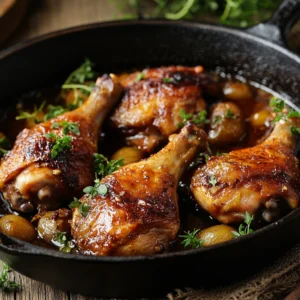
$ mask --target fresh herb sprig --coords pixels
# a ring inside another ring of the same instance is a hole
[[[201,248],[202,246],[203,241],[202,240],[197,238],[197,235],[200,230],[199,229],[195,229],[192,231],[183,232],[186,234],[182,235],[180,235],[178,236],[184,239],[181,242],[181,244],[183,244],[185,248],[189,248],[187,247],[194,249]]]
[[[18,284],[15,282],[8,279],[9,268],[8,265],[4,264],[2,264],[2,270],[0,276],[0,289],[4,290],[5,292],[14,291],[19,289],[23,287],[19,284]]]
[[[252,216],[247,212],[246,211],[244,223],[240,224],[238,231],[232,231],[232,233],[234,237],[238,237],[249,234],[253,232],[253,229],[250,228],[252,222],[254,218],[254,216]]]
[[[300,128],[294,126],[290,119],[291,118],[295,117],[296,118],[300,118],[300,112],[295,111],[291,111],[285,112],[286,108],[285,103],[282,99],[276,97],[272,97],[270,101],[270,106],[276,114],[276,116],[272,123],[274,123],[278,122],[282,120],[286,122],[291,125],[291,132],[294,134],[300,134]]]
[[[224,115],[224,116],[217,115],[214,119],[212,123],[212,125],[214,125],[218,123],[224,119],[235,119],[237,116],[229,109],[227,109]]]
[[[83,190],[84,193],[91,196],[92,197],[96,197],[94,196],[100,195],[102,196],[107,194],[108,190],[106,185],[105,184],[101,184],[99,179],[98,178],[93,182],[95,182],[94,186],[88,186],[85,188]]]
[[[144,17],[163,17],[174,20],[185,19],[198,18],[209,14],[215,18],[221,23],[233,26],[244,27],[252,25],[270,17],[272,13],[280,4],[282,0],[208,0],[204,1],[194,0],[155,0],[155,5],[154,9],[143,13]],[[146,0],[129,0],[125,1],[117,0],[113,0],[123,12],[126,8],[124,3],[134,8],[135,12],[130,14],[130,18],[138,18],[142,8],[152,1]],[[128,18],[128,14],[126,14],[126,18]]]
[[[183,108],[180,111],[180,116],[182,120],[178,125],[179,128],[181,128],[189,121],[193,122],[194,123],[199,126],[200,126],[203,124],[208,124],[209,122],[210,121],[206,118],[207,116],[207,111],[205,110],[202,111],[197,114],[186,113]]]
[[[73,242],[67,239],[67,235],[66,232],[63,232],[57,231],[54,241],[56,245],[57,243],[59,247],[59,251],[66,253],[70,253],[71,251],[75,246]]]
[[[60,105],[55,106],[53,105],[48,105],[47,108],[47,112],[44,117],[44,121],[47,121],[60,115],[68,111],[69,111],[69,109],[64,107]]]
[[[51,133],[45,134],[45,137],[49,139],[54,140],[54,144],[52,148],[51,155],[53,159],[57,157],[59,153],[63,152],[64,150],[68,150],[72,148],[71,144],[72,140],[72,137],[67,135],[60,137],[54,133],[52,131]]]
[[[60,127],[64,130],[62,130],[65,135],[69,134],[70,132],[76,134],[76,135],[80,135],[80,131],[77,123],[73,122],[62,121],[61,123],[55,122],[51,125],[51,128],[56,129],[60,128]]]
[[[101,179],[106,176],[113,173],[114,172],[120,168],[124,163],[123,164],[123,159],[113,160],[108,160],[104,155],[95,153],[94,156],[94,169],[99,178]]]
[[[95,78],[96,74],[97,73],[93,70],[94,64],[90,59],[86,58],[85,58],[84,62],[75,70],[69,75],[64,84],[66,85],[71,84],[78,84],[82,85],[87,81],[93,80]]]
[[[78,208],[79,213],[84,217],[86,217],[89,211],[90,207],[86,202],[82,202],[78,199],[74,197],[74,201],[70,203],[69,207],[73,209],[76,208]]]
[[[43,112],[44,107],[46,103],[44,100],[38,108],[35,104],[34,109],[35,110],[31,113],[30,113],[26,111],[21,111],[20,115],[16,116],[15,120],[29,120],[33,119],[36,124],[37,124],[43,121],[39,119],[41,118],[38,118],[38,115]]]

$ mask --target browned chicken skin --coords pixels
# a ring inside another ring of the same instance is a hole
[[[118,84],[115,76],[110,77],[106,75],[98,79],[94,88],[87,102],[74,111],[65,113],[52,120],[37,125],[31,129],[25,129],[18,135],[13,149],[4,156],[1,162],[0,171],[0,188],[3,193],[5,199],[8,200],[13,209],[23,212],[29,212],[33,210],[37,207],[40,210],[46,210],[58,208],[63,203],[67,203],[76,195],[80,196],[83,188],[93,182],[94,175],[92,169],[93,157],[93,153],[97,152],[97,143],[98,131],[107,114],[118,99],[121,92],[121,86]],[[51,152],[55,143],[44,135],[51,132],[62,138],[63,134],[62,127],[56,128],[51,128],[54,122],[60,124],[64,121],[77,123],[80,133],[79,135],[69,132],[68,135],[72,137],[71,145],[71,149],[59,153],[56,158],[52,158]]]
[[[252,214],[262,210],[262,217],[268,222],[274,221],[280,217],[282,204],[294,209],[298,206],[300,194],[300,184],[299,161],[294,155],[295,145],[295,138],[291,132],[291,125],[282,121],[277,123],[271,135],[261,144],[251,148],[233,151],[227,155],[216,157],[211,157],[206,165],[199,167],[192,178],[191,189],[197,202],[216,219],[223,223],[243,222],[246,211]]]
[[[85,195],[81,200],[91,207],[86,217],[82,216],[77,208],[73,215],[72,228],[72,234],[81,252],[86,254],[99,255],[144,255],[157,253],[168,247],[168,243],[176,238],[180,223],[178,209],[177,187],[180,176],[199,150],[206,148],[206,133],[193,124],[187,124],[179,134],[172,138],[168,145],[156,154],[145,160],[125,166],[103,179],[101,183],[106,185],[108,191],[106,195],[93,197]]]
[[[179,113],[182,109],[187,113],[197,113],[205,109],[206,105],[202,97],[203,91],[210,93],[217,93],[217,86],[209,76],[203,73],[203,69],[201,66],[193,67],[173,66],[153,69],[147,69],[139,73],[134,73],[125,78],[121,83],[125,88],[125,92],[120,104],[111,116],[111,120],[115,127],[119,128],[126,137],[127,144],[135,146],[144,151],[151,153],[161,141],[167,141],[168,136],[179,131],[179,125],[182,121]]]

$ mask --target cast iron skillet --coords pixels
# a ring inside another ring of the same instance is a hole
[[[182,64],[187,65],[203,65],[208,69],[231,73],[262,84],[277,92],[290,101],[296,106],[300,108],[300,58],[283,47],[288,30],[300,15],[300,0],[286,0],[270,21],[244,31],[219,26],[180,21],[176,22],[154,20],[101,23],[78,27],[49,34],[31,41],[20,44],[1,53],[0,57],[1,109],[7,107],[11,99],[29,90],[61,83],[69,72],[77,66],[85,56],[96,62],[98,70],[109,72],[136,67]],[[219,245],[208,248],[143,257],[94,257],[66,254],[41,248],[1,235],[0,258],[14,269],[27,276],[64,290],[102,297],[143,297],[163,294],[175,288],[194,287],[221,284],[241,278],[266,264],[289,247],[300,238],[300,208],[280,220],[250,235]]]

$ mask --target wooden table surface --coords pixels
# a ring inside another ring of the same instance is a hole
[[[49,32],[68,27],[101,21],[108,21],[121,17],[115,8],[114,4],[109,0],[34,0],[30,7],[28,12],[18,29],[8,41],[3,46],[9,46],[17,42]],[[13,293],[8,293],[0,292],[0,299],[5,300],[37,300],[41,299],[52,300],[91,300],[97,298],[86,297],[72,293],[64,292],[25,277],[13,271],[9,273],[10,279],[15,281],[23,286],[21,291]],[[300,24],[290,34],[293,46],[300,51]]]

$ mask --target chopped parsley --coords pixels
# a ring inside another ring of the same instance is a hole
[[[59,106],[48,105],[47,110],[47,112],[44,117],[44,121],[47,121],[60,115],[68,111],[69,111],[69,109],[62,107],[64,106],[58,105]]]
[[[169,83],[174,83],[175,82],[174,78],[164,77],[163,80],[163,82],[168,84]]]
[[[143,73],[138,73],[135,80],[137,82],[144,79],[145,78],[145,74]]]
[[[64,121],[59,124],[58,122],[54,122],[50,128],[57,129],[61,127],[63,128],[63,134],[65,134],[65,135],[71,132],[77,135],[80,135],[80,131],[77,123],[70,122]]]
[[[45,134],[45,137],[49,139],[54,140],[54,144],[52,148],[51,155],[53,159],[57,157],[59,153],[64,152],[62,151],[71,149],[71,147],[72,137],[67,135],[60,137],[53,133],[47,133],[49,134]]]
[[[70,203],[69,207],[73,209],[76,208],[78,208],[79,213],[84,217],[86,217],[89,211],[90,207],[87,203],[83,202],[82,202],[78,199],[74,197],[74,201]]]
[[[236,117],[236,115],[229,109],[227,109],[225,115],[223,117],[219,115],[216,116],[212,123],[212,125],[214,125],[218,123],[224,119],[224,118],[231,119],[235,119]]]
[[[206,118],[207,116],[207,111],[205,110],[202,111],[197,114],[186,113],[182,108],[180,111],[180,116],[182,120],[178,125],[179,128],[181,128],[189,121],[193,122],[194,123],[199,126],[200,126],[203,124],[208,124],[209,122],[210,121]]]
[[[236,117],[236,115],[229,109],[227,109],[225,114],[225,118],[231,119],[235,119]]]
[[[82,85],[87,81],[93,80],[95,78],[96,74],[94,70],[93,71],[94,64],[90,59],[86,58],[85,58],[84,62],[75,70],[69,75],[64,84],[68,85],[69,84],[78,84]]]
[[[33,119],[36,124],[40,123],[42,120],[41,121],[38,117],[39,114],[43,112],[43,109],[46,103],[46,101],[43,101],[41,105],[38,108],[35,104],[34,109],[35,110],[31,113],[30,113],[26,111],[23,111],[19,114],[21,115],[16,116],[15,120],[28,120]]]
[[[94,186],[88,186],[85,188],[83,190],[84,193],[92,196],[93,197],[99,195],[103,196],[107,194],[108,190],[106,185],[105,184],[101,184],[99,179],[97,179],[93,182],[95,182]]]
[[[95,153],[94,156],[94,169],[96,173],[99,177],[101,179],[106,176],[114,172],[120,168],[122,165],[123,167],[123,159],[115,160],[108,160],[104,155]]]
[[[183,232],[186,234],[182,235],[179,235],[179,237],[183,238],[181,244],[183,244],[185,248],[189,247],[193,249],[201,248],[202,246],[203,241],[197,238],[197,235],[200,230],[198,229],[194,229],[194,230],[190,232],[191,231]]]
[[[232,233],[234,237],[238,237],[249,234],[253,232],[253,228],[252,230],[250,227],[252,220],[253,222],[254,216],[252,216],[247,212],[246,212],[245,216],[244,225],[243,223],[239,225],[238,232],[236,231],[232,231]]]
[[[300,134],[300,128],[298,128],[292,124],[292,123],[289,119],[294,117],[299,118],[300,118],[300,112],[294,111],[289,111],[286,113],[284,112],[285,108],[285,104],[283,100],[279,98],[275,97],[272,97],[270,101],[270,106],[276,114],[276,116],[272,123],[274,123],[278,122],[282,120],[286,122],[291,125],[291,132],[294,134]]]
[[[0,276],[0,288],[6,292],[18,290],[18,289],[22,288],[22,286],[13,281],[9,280],[8,277],[9,268],[7,264],[2,264],[3,267]]]
[[[57,231],[56,236],[54,240],[58,245],[59,247],[59,251],[66,253],[70,253],[71,251],[75,246],[73,242],[68,240],[65,232],[63,232]]]

